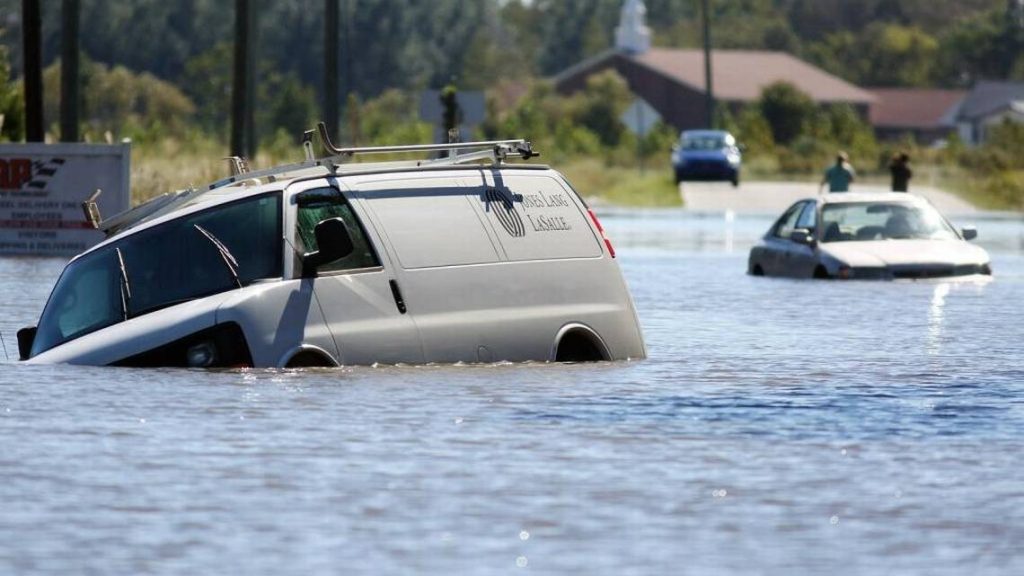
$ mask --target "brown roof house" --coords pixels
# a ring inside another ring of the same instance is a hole
[[[616,31],[616,44],[614,48],[582,62],[558,74],[553,81],[560,92],[571,93],[582,89],[590,75],[610,69],[616,70],[627,82],[634,93],[653,107],[667,123],[681,130],[707,127],[703,50],[691,50],[652,48],[649,29],[644,24],[646,9],[642,0],[625,0],[620,25]],[[872,94],[786,53],[780,52],[741,50],[712,50],[712,84],[715,100],[736,109],[759,100],[763,88],[780,81],[791,83],[821,105],[850,104],[865,118],[875,99]]]
[[[870,110],[870,121],[880,139],[896,139],[909,135],[921,144],[931,144],[946,138],[956,130],[956,117],[967,94],[965,90],[919,89],[915,88],[879,88],[870,90],[877,100]]]

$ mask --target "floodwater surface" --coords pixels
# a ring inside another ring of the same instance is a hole
[[[771,222],[766,218],[618,210],[602,212],[639,311],[651,357],[645,361],[581,365],[511,365],[349,368],[333,370],[220,372],[4,365],[0,367],[0,574],[901,574],[1024,574],[1024,361],[1024,222],[1018,219],[979,219],[980,242],[993,255],[993,281],[848,283],[746,277],[746,251]],[[0,259],[0,330],[13,357],[16,328],[34,322],[64,262],[57,260]]]

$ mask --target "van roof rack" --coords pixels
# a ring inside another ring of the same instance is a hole
[[[488,160],[495,164],[501,164],[511,156],[518,156],[524,161],[541,155],[532,150],[532,144],[524,139],[456,143],[340,148],[332,143],[325,122],[320,122],[317,126],[321,142],[325,150],[332,156],[342,158],[349,158],[359,155],[409,153],[418,152],[449,152],[449,157],[420,162],[420,165],[451,164],[467,163]],[[458,154],[458,151],[475,150],[470,154]],[[307,131],[305,140],[311,136]]]
[[[332,143],[325,122],[319,122],[316,130],[306,130],[303,135],[302,145],[305,157],[303,161],[250,172],[247,162],[237,157],[228,158],[231,169],[230,176],[210,184],[207,190],[212,190],[243,181],[259,181],[263,178],[319,167],[335,172],[349,159],[362,155],[424,153],[449,153],[444,157],[417,161],[416,166],[433,167],[488,162],[497,166],[512,158],[527,160],[541,156],[534,151],[530,141],[519,139],[440,144],[403,145],[341,148]],[[315,135],[319,136],[322,145],[327,155],[316,159],[312,144]]]
[[[262,178],[272,178],[278,175],[319,168],[336,173],[345,160],[361,155],[421,153],[449,153],[446,157],[420,160],[414,166],[437,167],[484,162],[499,166],[511,158],[526,160],[540,156],[526,139],[436,144],[339,148],[331,142],[325,123],[319,122],[316,129],[304,132],[302,143],[305,159],[299,162],[253,171],[245,159],[238,157],[227,157],[231,175],[209,185],[203,190],[192,188],[159,196],[107,219],[101,219],[97,210],[92,214],[95,204],[95,195],[82,204],[90,224],[104,232],[108,238],[151,218],[161,215],[206,192],[243,182],[262,183]],[[317,132],[327,156],[317,159],[313,151],[312,141]],[[372,168],[373,164],[366,164],[367,168]]]

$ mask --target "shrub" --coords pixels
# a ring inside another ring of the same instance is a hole
[[[768,86],[763,90],[759,105],[761,113],[770,128],[774,141],[781,144],[789,144],[806,131],[808,125],[813,121],[817,111],[816,105],[812,99],[793,85],[786,82],[778,82]]]

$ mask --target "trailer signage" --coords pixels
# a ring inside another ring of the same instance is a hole
[[[0,255],[69,256],[80,253],[103,239],[104,235],[86,221],[81,204],[97,189],[103,190],[98,202],[101,212],[108,217],[129,208],[129,169],[130,145],[56,144],[31,144],[0,144]]]

